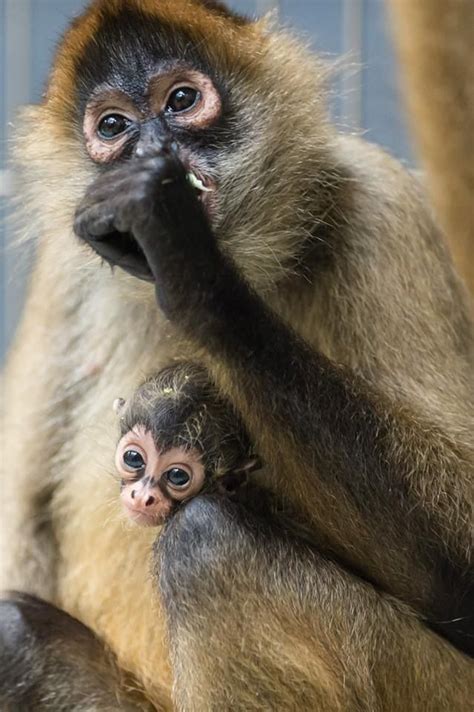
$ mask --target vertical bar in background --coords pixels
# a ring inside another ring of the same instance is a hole
[[[30,99],[31,86],[30,77],[31,57],[30,53],[31,41],[31,7],[30,0],[5,0],[5,64],[3,70],[5,109],[7,119],[6,134],[8,148],[12,137],[12,127],[18,107],[28,103]],[[4,227],[3,253],[0,257],[3,263],[3,273],[5,277],[3,282],[1,311],[4,343],[1,350],[9,343],[17,322],[23,299],[25,275],[27,271],[25,266],[27,250],[22,251],[20,264],[18,252],[12,248],[12,220],[7,216]],[[8,194],[8,172],[3,177],[3,190]],[[0,353],[0,359],[4,354]]]
[[[362,99],[363,95],[362,89],[363,73],[362,75],[363,43],[364,0],[344,0],[343,9],[343,24],[342,28],[343,40],[342,45],[344,54],[351,66],[344,69],[341,85],[341,106],[342,120],[348,129],[360,129],[362,125],[363,115]]]
[[[7,147],[11,136],[11,125],[14,121],[16,109],[30,101],[30,46],[31,42],[30,27],[30,0],[5,0],[4,18],[5,64],[3,68],[3,77],[6,123],[6,133]],[[4,189],[7,185],[7,179],[4,175]]]
[[[9,182],[8,173],[6,168],[2,168],[0,171],[0,199],[6,197],[9,191]]]

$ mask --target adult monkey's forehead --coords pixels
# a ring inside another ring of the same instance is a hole
[[[72,113],[77,105],[77,86],[82,83],[84,94],[94,79],[95,84],[118,78],[136,92],[143,90],[143,77],[161,63],[178,58],[205,71],[216,70],[235,74],[248,69],[258,57],[258,42],[264,38],[259,23],[253,23],[227,9],[222,4],[203,0],[96,0],[74,21],[61,42],[56,54],[46,96],[46,100],[51,109],[60,114]]]
[[[220,78],[218,65],[210,59],[208,53],[204,52],[202,42],[195,42],[185,27],[177,33],[167,22],[157,18],[151,18],[136,10],[128,8],[118,14],[104,16],[96,36],[88,42],[75,63],[78,111],[82,113],[85,105],[97,89],[118,89],[132,99],[138,107],[152,91],[151,83],[153,78],[163,73],[180,70],[197,69],[213,79],[214,83],[218,85],[222,97],[225,93],[225,82]]]

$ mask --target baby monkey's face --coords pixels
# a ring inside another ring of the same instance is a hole
[[[200,453],[194,449],[174,447],[163,452],[155,442],[150,432],[141,425],[137,425],[123,436],[117,447],[115,463],[121,478],[121,499],[126,513],[134,522],[143,526],[159,526],[169,517],[177,503],[184,501],[196,495],[203,487],[205,480],[205,472]]]

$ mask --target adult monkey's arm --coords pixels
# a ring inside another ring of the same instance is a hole
[[[423,625],[404,605],[378,592],[326,558],[241,507],[221,497],[198,496],[172,518],[157,542],[158,565],[156,571],[166,611],[178,709],[259,712],[271,710],[332,712],[377,710],[389,712],[468,712],[474,691],[473,662]]]
[[[412,127],[425,167],[434,205],[450,243],[457,264],[474,294],[474,2],[468,0],[390,0],[396,39],[403,68],[403,82],[406,87]]]
[[[412,604],[460,648],[472,651],[472,623],[470,601],[474,587],[471,564],[473,455],[467,444],[455,442],[445,432],[407,410],[398,409],[384,396],[365,386],[356,376],[313,351],[272,312],[242,278],[232,263],[219,251],[214,235],[177,159],[165,153],[159,157],[136,162],[125,171],[119,192],[112,181],[100,178],[87,195],[76,222],[76,231],[110,262],[120,263],[124,241],[117,241],[115,231],[134,234],[155,279],[158,303],[206,362],[221,387],[225,389],[244,416],[272,473],[280,479],[270,484],[302,513],[311,531],[311,537],[387,591]]]

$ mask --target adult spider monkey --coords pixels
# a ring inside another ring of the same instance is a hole
[[[3,603],[2,632],[5,639],[0,699],[15,709],[104,709],[103,698],[114,693],[111,709],[170,708],[169,683],[154,580],[147,575],[152,534],[125,530],[109,516],[116,483],[105,477],[114,448],[110,403],[174,356],[199,358],[241,415],[267,465],[258,508],[203,496],[192,501],[170,522],[156,548],[156,571],[170,640],[174,702],[178,709],[468,710],[473,696],[472,637],[472,390],[473,330],[466,299],[425,201],[422,187],[385,153],[356,138],[338,135],[325,117],[323,69],[292,39],[228,12],[221,4],[196,0],[98,0],[72,26],[59,49],[44,104],[27,113],[17,154],[25,170],[25,201],[42,236],[25,318],[7,370],[9,457],[16,475],[3,478],[8,514],[1,532],[4,585],[40,595],[58,606],[16,596]],[[103,270],[88,245],[109,262],[153,283],[164,318],[157,311],[152,287],[118,270]],[[98,639],[58,609],[65,609],[106,640],[119,662],[97,650]],[[135,674],[136,684],[121,678],[120,667]],[[73,241],[73,217],[83,242]],[[54,643],[61,641],[60,667]]]

